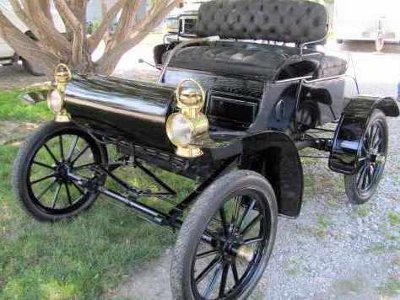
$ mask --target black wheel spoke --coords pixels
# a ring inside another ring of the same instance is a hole
[[[210,256],[215,255],[220,253],[219,250],[217,250],[213,249],[215,250],[206,251],[196,255],[196,258],[199,259],[205,258]]]
[[[233,230],[237,229],[236,228],[237,223],[239,219],[241,204],[242,197],[236,197],[235,200],[235,208],[232,216],[231,223],[233,227]]]
[[[35,161],[31,162],[36,165],[40,166],[44,168],[51,169],[49,170],[54,170],[54,168],[52,166],[45,164],[41,162]]]
[[[68,184],[69,183],[64,183],[66,190],[68,201],[70,205],[73,205],[73,203],[70,191]]]
[[[264,240],[263,239],[262,237],[255,237],[257,238],[253,238],[247,239],[243,241],[243,245],[250,245],[256,243],[258,243]]]
[[[220,256],[216,256],[205,269],[196,277],[195,281],[197,284],[201,282],[221,261],[221,260]]]
[[[242,229],[241,235],[244,236],[254,227],[261,218],[261,214],[259,214],[251,221],[250,222],[243,230]]]
[[[57,199],[58,201],[59,194],[61,190],[62,185],[59,182],[56,192],[54,194],[52,204],[52,209],[54,209],[56,205]]]
[[[221,241],[221,237],[220,237],[215,233],[208,230],[206,230],[205,235],[206,236],[210,238],[212,240],[217,241]]]
[[[51,150],[46,143],[45,145],[44,143],[44,146],[46,150],[56,164],[59,163],[59,159],[58,161],[55,156]]]
[[[76,148],[79,138],[79,136],[76,136],[73,142],[72,142],[70,147],[68,153],[66,160],[69,161],[71,160],[74,152]]]
[[[365,170],[362,177],[362,183],[361,188],[364,189],[366,188],[368,180],[368,167],[365,167]]]
[[[221,222],[224,232],[225,237],[227,237],[229,233],[229,229],[226,218],[226,214],[224,209],[222,206],[219,211]]]
[[[225,264],[223,268],[221,279],[220,289],[219,292],[219,297],[223,297],[225,294],[226,285],[228,276],[229,268],[230,267],[229,264]]]
[[[44,181],[48,179],[53,178],[55,177],[55,173],[52,173],[39,179],[35,180],[31,182],[31,185],[35,185],[36,184]]]
[[[73,181],[72,182],[72,183],[77,190],[82,194],[80,195],[85,195],[85,193],[83,189]]]
[[[84,169],[89,168],[96,165],[93,161],[92,163],[90,163],[78,166],[74,166],[73,170],[74,169],[76,171],[78,171]]]
[[[231,267],[233,276],[235,283],[235,285],[238,285],[240,280],[236,264],[236,260],[235,260],[231,263]]]
[[[71,162],[72,166],[73,165],[77,162],[76,161],[80,160],[78,159],[82,157],[82,155],[91,147],[88,145],[86,145],[83,150],[79,152],[79,153]]]
[[[374,126],[374,129],[373,134],[371,138],[371,147],[373,150],[374,146],[376,139],[379,139],[379,135],[380,127],[378,126]]]
[[[359,176],[357,180],[357,186],[362,188],[362,187],[364,183],[365,178],[365,174],[367,167],[368,166],[364,163],[361,168],[359,172]]]
[[[65,160],[64,151],[63,139],[62,135],[59,135],[59,149],[62,162],[63,161]]]
[[[240,220],[237,225],[237,229],[240,230],[243,223],[248,217],[251,210],[253,210],[256,203],[256,201],[254,200],[250,203],[252,204],[247,205],[247,206]]]
[[[51,184],[46,187],[39,195],[37,198],[39,200],[55,185],[57,181],[55,179]]]
[[[216,270],[215,270],[213,275],[209,282],[204,294],[204,298],[206,299],[209,298],[210,295],[214,289],[216,283],[220,273],[221,273],[221,266],[219,265]]]

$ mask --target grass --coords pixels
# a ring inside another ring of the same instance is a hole
[[[72,220],[50,224],[36,221],[22,211],[11,191],[10,176],[13,161],[19,146],[7,145],[0,148],[0,299],[97,299],[117,286],[122,279],[139,269],[142,263],[163,254],[166,248],[173,245],[176,236],[168,230],[151,224],[139,218],[128,209],[115,204],[106,198],[100,198],[91,209]],[[16,99],[18,92],[0,92],[0,120],[17,120],[23,122],[43,121],[50,116],[45,105],[27,106]],[[176,190],[182,191],[180,198],[191,189],[193,183],[160,171],[160,176],[167,180]],[[134,179],[130,182],[139,181],[146,184],[146,177],[135,178],[135,174],[129,173]],[[147,202],[155,201],[148,198]]]
[[[325,238],[327,235],[328,229],[333,225],[333,221],[329,218],[327,216],[319,215],[317,219],[317,225],[315,229],[315,233],[318,237],[323,238]]]
[[[52,115],[47,106],[45,102],[40,103],[36,105],[29,105],[18,99],[20,93],[17,91],[0,91],[0,121],[11,121],[34,122],[40,122],[51,118]]]
[[[357,295],[362,290],[363,286],[363,282],[361,279],[355,278],[356,279],[348,280],[339,280],[335,282],[334,282],[333,286],[336,292],[340,295],[349,295],[349,294],[353,295]]]
[[[399,227],[400,225],[400,213],[398,213],[394,211],[389,211],[388,213],[388,217],[389,221],[392,226]]]
[[[378,289],[382,296],[394,297],[400,294],[400,280],[397,278],[390,278],[382,283],[379,287]]]

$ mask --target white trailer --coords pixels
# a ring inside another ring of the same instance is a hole
[[[400,43],[400,0],[335,0],[334,9],[334,32],[338,42],[351,41],[375,41],[379,52],[385,43]]]

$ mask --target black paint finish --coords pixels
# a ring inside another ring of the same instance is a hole
[[[105,132],[116,137],[129,139],[136,144],[156,147],[165,150],[172,150],[171,145],[166,135],[165,124],[168,116],[172,109],[175,88],[164,85],[142,82],[124,80],[110,77],[92,76],[75,76],[72,81],[68,84],[66,91],[66,107],[73,120],[84,125],[96,130]]]
[[[399,116],[399,109],[395,101],[390,98],[384,98],[382,99],[370,97],[359,97],[351,100],[344,110],[337,129],[334,140],[329,161],[329,166],[333,171],[349,175],[355,174],[357,172],[360,165],[358,159],[360,157],[361,145],[369,119],[373,110],[378,109],[382,110],[387,116],[395,117]]]

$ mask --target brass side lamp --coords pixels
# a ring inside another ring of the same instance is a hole
[[[169,139],[177,148],[175,153],[179,156],[187,158],[194,158],[203,155],[202,149],[195,145],[195,140],[209,131],[209,123],[207,117],[201,112],[205,103],[205,94],[204,90],[199,83],[191,79],[186,79],[179,84],[176,90],[176,97],[178,112],[173,114],[168,118],[166,128]]]
[[[59,64],[55,69],[54,78],[55,76],[55,89],[49,91],[47,97],[47,101],[49,109],[55,114],[55,122],[69,122],[70,118],[65,108],[65,89],[68,83],[72,78],[72,74],[70,70],[67,65],[63,64]]]

